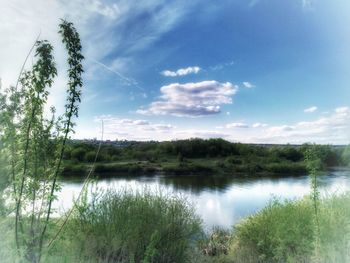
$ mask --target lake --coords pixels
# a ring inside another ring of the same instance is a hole
[[[265,206],[274,197],[282,199],[293,199],[302,197],[310,192],[310,179],[308,176],[286,177],[248,177],[235,178],[231,176],[166,176],[156,175],[151,177],[147,176],[137,177],[128,176],[105,179],[99,179],[95,185],[100,189],[126,189],[141,190],[146,188],[151,191],[160,191],[165,193],[178,194],[183,196],[189,200],[194,205],[197,214],[201,216],[206,227],[209,228],[216,225],[224,227],[229,227],[238,222],[243,218],[254,213]],[[344,192],[350,189],[350,170],[338,169],[330,171],[319,177],[320,191],[322,195],[327,195]],[[59,194],[54,206],[60,214],[71,207],[73,198],[77,197],[82,185],[82,180],[71,179],[62,182],[62,190]]]

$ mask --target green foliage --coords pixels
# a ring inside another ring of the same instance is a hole
[[[80,101],[80,89],[82,85],[81,75],[83,71],[81,63],[82,59],[79,35],[71,23],[62,20],[59,31],[68,54],[68,80],[66,113],[60,117],[55,117],[55,109],[51,107],[51,117],[47,118],[44,111],[49,95],[49,89],[52,85],[57,74],[53,53],[53,47],[47,40],[37,40],[33,47],[34,51],[33,65],[30,70],[20,72],[19,80],[16,86],[8,88],[0,96],[0,104],[1,134],[0,141],[2,160],[5,168],[2,172],[2,178],[7,178],[7,185],[11,186],[10,198],[15,206],[8,208],[14,212],[15,223],[14,228],[16,246],[19,258],[34,262],[40,262],[43,248],[47,237],[46,232],[52,212],[51,208],[56,192],[61,188],[56,182],[58,176],[61,172],[61,164],[66,142],[73,129],[72,117],[78,117],[78,105]]]
[[[277,201],[273,203],[258,214],[251,217],[236,227],[235,237],[234,250],[241,258],[249,250],[255,254],[255,258],[259,258],[263,260],[262,262],[309,262],[314,260],[313,253],[316,235],[314,226],[313,209],[313,204],[306,199],[302,201],[281,203]],[[321,212],[319,215],[320,218],[321,240],[320,254],[318,260],[322,262],[347,262],[349,259],[349,246],[348,241],[350,236],[349,225],[349,195],[329,198],[324,199],[320,207]]]
[[[350,166],[350,145],[347,145],[343,152],[341,154],[341,159],[343,164],[347,166]]]
[[[335,196],[326,197],[320,200],[319,213],[320,235],[319,239],[320,243],[319,257],[321,258],[321,262],[337,262],[341,263],[350,261],[350,193],[345,193]]]
[[[281,202],[274,200],[268,206],[254,216],[249,217],[235,227],[233,246],[233,254],[240,259],[246,257],[248,258],[252,256],[264,262],[308,262],[310,256],[313,250],[312,243],[314,231],[312,220],[312,209],[306,200],[298,202],[290,202],[292,201]]]
[[[119,192],[109,191],[103,195],[95,196],[90,203],[83,202],[78,208],[67,228],[67,238],[72,242],[71,249],[77,253],[77,257],[81,259],[88,259],[99,262],[187,262],[190,251],[194,245],[194,241],[201,233],[201,222],[195,214],[192,207],[182,198],[147,192],[141,193],[133,193],[127,190]]]
[[[81,162],[85,160],[85,155],[86,153],[84,148],[78,147],[80,148],[76,148],[72,150],[70,154],[72,159],[74,160],[74,159],[79,161]]]
[[[230,248],[231,234],[228,230],[218,227],[214,227],[208,236],[204,239],[199,242],[199,245],[203,254],[209,256],[213,257],[214,256],[216,257],[222,255],[227,255],[229,251]]]
[[[278,174],[305,174],[307,173],[307,169],[305,167],[305,163],[301,162],[289,162],[285,161],[287,162],[267,163],[265,166],[264,170],[265,170],[271,173]]]
[[[320,242],[319,254],[317,258],[314,257],[314,251],[316,244],[315,240],[317,237],[315,226],[313,211],[313,203],[309,197],[298,201],[288,201],[282,202],[275,200],[256,214],[245,219],[240,223],[234,227],[233,239],[228,257],[235,262],[311,262],[343,263],[350,261],[350,245],[348,241],[350,240],[350,193],[340,195],[322,198],[319,202]]]
[[[98,170],[102,172],[109,172],[114,173],[126,172],[123,167],[126,163],[133,167],[129,170],[134,173],[138,171],[140,175],[152,171],[174,174],[212,173],[241,174],[275,174],[290,175],[307,174],[308,171],[304,160],[308,150],[312,147],[316,147],[320,159],[322,164],[321,170],[327,169],[329,166],[342,165],[344,162],[341,154],[347,150],[344,148],[338,148],[327,145],[313,145],[307,144],[300,146],[285,145],[283,146],[263,146],[232,143],[220,139],[201,140],[203,139],[191,139],[189,140],[183,140],[167,142],[125,142],[126,147],[115,146],[113,142],[105,142],[102,146],[97,161],[100,165]],[[94,153],[97,149],[97,142],[83,142],[69,141],[69,148],[66,152],[64,157],[68,165],[75,162],[84,162],[91,163]],[[90,164],[86,164],[87,170]]]

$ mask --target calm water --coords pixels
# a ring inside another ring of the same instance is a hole
[[[151,191],[160,191],[168,193],[180,194],[192,202],[197,212],[201,217],[207,227],[217,225],[229,227],[236,223],[242,218],[255,212],[263,207],[274,197],[285,199],[290,199],[299,198],[310,192],[310,180],[308,176],[277,178],[234,178],[227,176],[165,176],[143,177],[131,177],[129,176],[110,179],[101,179],[97,181],[97,187],[101,189],[109,189],[107,188],[141,190],[145,187]],[[350,189],[350,170],[335,170],[329,172],[325,175],[319,177],[320,189],[322,194],[330,194],[343,192]],[[82,186],[82,182],[78,180],[62,181],[62,190],[55,205],[59,212],[66,211],[72,204],[73,198],[77,196]]]

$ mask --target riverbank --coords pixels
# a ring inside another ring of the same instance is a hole
[[[189,159],[184,162],[177,162],[176,160],[160,162],[140,161],[134,160],[118,162],[99,162],[95,164],[94,171],[97,174],[103,174],[104,176],[133,175],[152,175],[156,174],[177,175],[195,175],[204,174],[208,175],[215,174],[221,174],[237,176],[246,175],[299,175],[306,174],[307,170],[304,162],[290,162],[286,161],[281,163],[240,163],[238,164],[232,163],[224,159],[206,159]],[[64,177],[68,177],[72,175],[77,176],[83,176],[92,168],[93,164],[84,162],[78,163],[67,162],[62,173]]]
[[[122,148],[107,144],[103,144],[96,159],[95,172],[99,174],[120,175],[141,175],[164,174],[170,175],[217,174],[227,174],[237,176],[241,174],[250,175],[293,175],[306,174],[305,153],[311,145],[306,144],[297,146],[287,145],[267,146],[233,143],[220,139],[203,140],[199,139],[191,139],[168,142],[133,142]],[[82,177],[91,168],[96,156],[98,145],[86,142],[77,142],[71,141],[64,155],[64,165],[63,176],[73,175]],[[345,148],[334,147],[326,145],[316,145],[325,171],[328,167],[348,165]]]
[[[318,213],[319,231],[317,231],[312,199],[308,195],[301,199],[290,201],[281,201],[274,199],[264,208],[253,215],[245,218],[230,229],[214,228],[208,232],[204,231],[200,219],[194,213],[193,207],[185,200],[179,197],[159,194],[155,196],[145,192],[112,192],[95,196],[91,203],[80,202],[76,211],[69,220],[62,235],[56,240],[50,250],[45,250],[43,254],[43,262],[158,262],[224,263],[251,262],[271,263],[286,262],[347,263],[350,259],[350,193],[321,197],[318,204]],[[13,231],[13,219],[0,219],[0,229],[4,237],[0,241],[0,255],[4,262],[14,262],[16,258]],[[49,234],[51,237],[57,230],[58,226],[53,226]],[[60,223],[56,219],[54,223]]]

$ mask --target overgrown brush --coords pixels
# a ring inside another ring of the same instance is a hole
[[[96,262],[178,262],[188,262],[190,254],[202,232],[201,227],[201,220],[195,215],[193,207],[181,197],[147,191],[133,193],[129,190],[121,191],[114,191],[110,190],[102,195],[93,195],[93,200],[81,202],[67,227],[65,236],[71,243],[70,248],[76,256],[76,260],[81,259]]]
[[[234,227],[233,239],[229,257],[235,262],[304,262],[345,263],[350,261],[350,193],[320,198],[318,212],[320,235],[320,244],[315,243],[317,236],[314,220],[314,205],[312,199],[307,197],[301,200],[280,202],[282,201],[275,200],[255,215],[250,216]],[[319,252],[316,259],[314,252],[317,244],[319,247]]]

